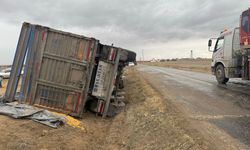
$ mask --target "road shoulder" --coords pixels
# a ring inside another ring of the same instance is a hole
[[[155,90],[148,83],[142,76],[142,74],[133,67],[132,67],[127,70],[126,77],[125,81],[126,87],[125,91],[127,96],[126,101],[127,105],[125,111],[117,116],[114,120],[115,123],[120,122],[123,124],[114,126],[111,130],[123,132],[121,135],[117,134],[117,137],[123,137],[123,142],[126,148],[137,149],[200,149],[215,149],[212,145],[205,140],[195,129],[191,128],[189,123],[185,117],[166,99],[165,99]],[[115,144],[120,142],[114,142]]]

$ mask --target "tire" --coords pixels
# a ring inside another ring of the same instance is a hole
[[[218,83],[221,84],[226,84],[229,80],[229,78],[226,78],[225,75],[225,70],[223,65],[222,64],[218,64],[220,65],[217,65],[215,72],[216,78]]]

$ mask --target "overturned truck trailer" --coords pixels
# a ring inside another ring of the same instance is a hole
[[[130,62],[135,62],[136,57],[135,53],[124,49],[106,45],[99,44],[98,47],[95,59],[95,64],[90,85],[90,93],[88,99],[87,105],[90,110],[102,115],[107,116],[105,115],[112,116],[125,104],[122,102],[123,96],[121,89],[124,88],[122,76],[123,72],[123,68]]]
[[[112,109],[119,101],[118,92],[122,87],[122,73],[123,69],[128,62],[134,62],[136,57],[135,53],[127,50],[111,46],[103,45],[96,39],[61,31],[38,25],[24,23],[22,27],[12,67],[11,73],[4,98],[4,102],[11,102],[17,100],[21,103],[28,103],[28,104],[55,110],[78,117],[81,117],[86,107],[95,112],[104,116],[108,115],[112,115]],[[22,77],[20,90],[17,95],[17,90],[19,86],[19,81]],[[21,76],[22,69],[24,72],[23,76]]]

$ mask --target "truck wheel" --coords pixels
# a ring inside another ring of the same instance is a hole
[[[223,65],[219,64],[216,68],[216,72],[215,73],[217,81],[219,84],[226,84],[229,80],[229,78],[226,78],[225,75],[225,70]]]

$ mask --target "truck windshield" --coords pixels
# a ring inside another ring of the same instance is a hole
[[[215,46],[214,52],[215,52],[223,47],[224,43],[224,37],[222,37],[218,38],[218,39]]]
[[[248,15],[248,11],[244,11],[246,12],[243,12],[242,17],[242,23],[241,21],[243,31],[247,33],[248,33],[248,26],[249,22]]]

